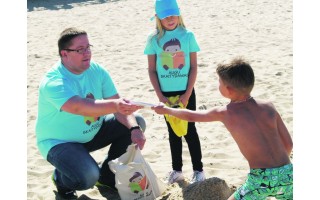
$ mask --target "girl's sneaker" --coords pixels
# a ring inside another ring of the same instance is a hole
[[[190,184],[201,181],[205,180],[205,176],[203,171],[199,172],[201,171],[194,171],[193,175],[191,179]]]
[[[175,182],[177,182],[183,180],[184,180],[184,175],[183,177],[182,171],[178,171],[174,170],[170,172],[169,173],[169,174],[166,180],[167,184],[171,184]]]

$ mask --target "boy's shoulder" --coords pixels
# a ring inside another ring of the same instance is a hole
[[[263,113],[268,113],[268,115],[275,114],[277,111],[274,105],[271,101],[268,100],[254,99],[254,101],[251,108],[250,104],[247,106],[249,106],[248,108],[254,112],[262,114]]]
[[[270,101],[268,100],[258,99],[254,99],[257,105],[264,107],[270,107],[274,108],[274,104]]]
[[[238,102],[233,103],[229,103],[227,106],[227,108],[228,110],[233,109],[239,109],[241,107],[254,107],[257,111],[263,109],[276,109],[271,101],[259,99],[252,98],[246,102],[236,103]]]

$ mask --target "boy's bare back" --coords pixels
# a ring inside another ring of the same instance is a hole
[[[237,58],[226,64],[218,64],[217,71],[219,78],[219,90],[221,95],[231,100],[229,104],[225,106],[213,108],[205,111],[200,111],[180,110],[159,106],[152,108],[159,114],[169,114],[191,122],[204,122],[219,121],[223,123],[229,131],[238,145],[240,150],[248,161],[251,169],[256,168],[276,168],[290,163],[290,155],[293,145],[291,137],[279,114],[272,103],[253,99],[250,94],[254,84],[254,73],[250,65],[241,58]]]
[[[229,104],[225,106],[213,108],[209,110],[196,111],[171,108],[161,105],[152,108],[159,114],[168,114],[192,122],[205,122],[218,121],[222,122],[231,134],[238,146],[241,152],[248,161],[250,168],[250,173],[245,184],[238,188],[236,192],[228,198],[229,200],[240,199],[245,196],[248,199],[259,197],[259,199],[270,196],[284,195],[285,198],[292,199],[292,165],[289,156],[292,150],[293,144],[291,137],[286,127],[279,114],[272,103],[253,99],[250,94],[253,88],[255,79],[253,70],[249,64],[241,58],[237,58],[226,64],[219,64],[216,70],[219,77],[219,90],[221,95],[231,100]],[[271,173],[278,173],[279,180],[286,179],[286,182],[275,180]],[[266,186],[271,187],[270,184],[274,188],[265,190]],[[253,172],[255,178],[250,177]]]
[[[247,160],[248,160],[250,168],[272,168],[281,166],[290,163],[289,156],[292,149],[292,139],[280,116],[274,107],[272,103],[264,102],[251,98],[244,102],[228,104],[225,108],[219,111],[220,113],[218,121],[222,121],[238,145],[240,150]],[[217,114],[217,109],[213,113]]]

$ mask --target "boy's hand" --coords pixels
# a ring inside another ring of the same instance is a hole
[[[153,110],[158,114],[167,114],[168,107],[163,103],[161,102],[156,106],[151,107],[152,111]]]

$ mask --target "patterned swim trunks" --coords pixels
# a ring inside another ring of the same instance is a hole
[[[238,188],[234,195],[235,199],[240,200],[264,200],[268,197],[275,197],[279,200],[281,199],[292,200],[293,198],[293,168],[292,164],[288,164],[281,167],[276,168],[272,168],[250,169],[250,172],[246,181],[240,188]]]

